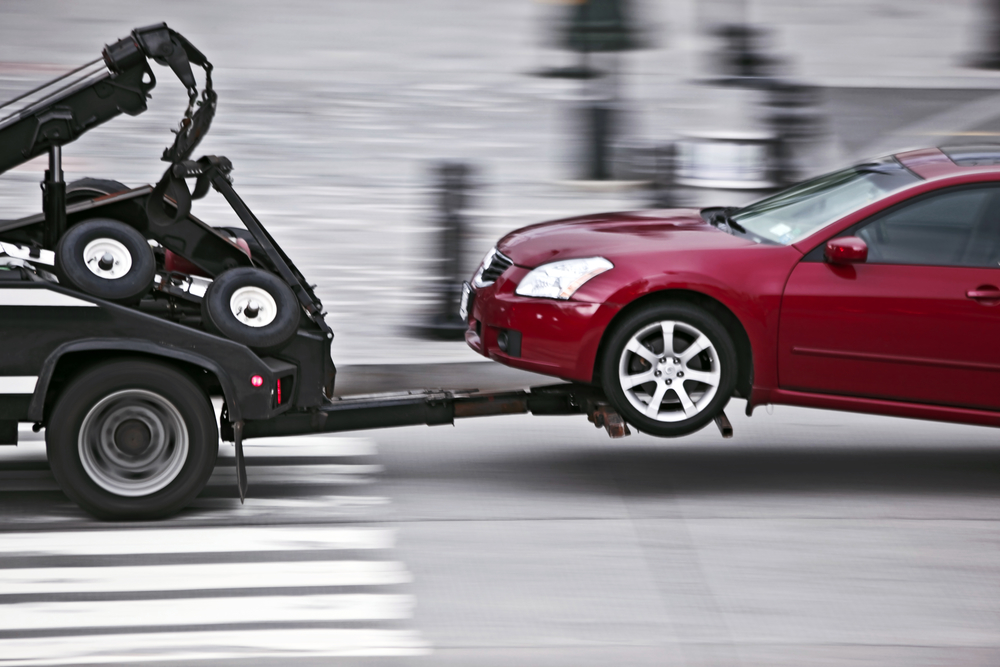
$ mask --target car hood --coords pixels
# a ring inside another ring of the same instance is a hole
[[[498,244],[498,250],[519,266],[531,268],[556,260],[583,257],[602,256],[614,262],[630,255],[671,250],[686,250],[754,246],[754,242],[746,238],[726,233],[706,223],[697,209],[666,209],[657,210],[610,213],[573,218],[538,224],[517,230],[504,237]]]

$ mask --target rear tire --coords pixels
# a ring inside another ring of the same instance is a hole
[[[206,329],[249,347],[258,353],[267,354],[278,351],[290,342],[297,332],[301,313],[300,304],[291,289],[278,277],[262,269],[242,267],[228,270],[219,275],[208,288],[202,301],[202,318]]]
[[[55,271],[61,283],[95,297],[128,304],[137,302],[151,287],[155,276],[156,266],[154,255],[147,241],[139,231],[119,221],[102,218],[96,218],[73,225],[61,238],[55,250]]]
[[[106,362],[83,373],[67,385],[54,405],[46,432],[46,448],[53,475],[68,497],[99,519],[155,519],[172,515],[190,503],[203,489],[213,471],[218,453],[218,434],[211,403],[203,390],[184,374],[167,365],[139,359]]]
[[[682,302],[649,305],[631,314],[618,324],[608,340],[600,366],[602,383],[606,396],[625,420],[644,433],[661,437],[680,437],[700,430],[724,409],[734,390],[737,377],[737,354],[731,337],[719,321],[704,309]]]

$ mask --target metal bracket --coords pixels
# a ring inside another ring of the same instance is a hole
[[[715,423],[719,429],[723,438],[727,439],[733,437],[733,428],[731,423],[723,410],[714,418]]]
[[[241,420],[233,423],[234,440],[235,450],[235,464],[237,481],[241,504],[243,504],[247,495],[248,483],[242,442],[243,436],[244,422]]]
[[[596,428],[604,427],[611,438],[618,439],[632,434],[627,424],[617,412],[608,404],[600,402],[589,405],[587,412],[588,420],[595,424]]]

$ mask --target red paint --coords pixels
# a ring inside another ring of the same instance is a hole
[[[826,261],[832,264],[843,264],[862,263],[866,261],[868,256],[868,248],[864,241],[857,237],[843,237],[828,241],[825,248],[824,257]]]
[[[876,264],[867,258],[867,246],[859,237],[837,237],[866,218],[917,195],[952,186],[1000,180],[1000,166],[959,167],[937,148],[900,154],[897,159],[924,180],[855,211],[791,246],[756,244],[742,236],[733,236],[705,223],[697,210],[678,209],[593,215],[545,223],[518,230],[501,239],[497,247],[515,263],[494,284],[476,291],[466,340],[477,352],[507,365],[575,381],[592,382],[601,341],[621,311],[642,297],[690,291],[715,300],[736,316],[750,340],[753,358],[752,406],[769,402],[1000,426],[1000,268],[937,267]],[[530,269],[555,260],[593,256],[607,257],[615,267],[589,281],[568,301],[515,296],[514,289]],[[522,332],[521,357],[513,358],[498,350],[496,334],[503,328]],[[825,262],[813,250],[827,255]]]

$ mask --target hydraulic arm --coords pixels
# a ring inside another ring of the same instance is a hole
[[[53,247],[66,228],[65,193],[61,164],[61,148],[90,130],[123,113],[136,116],[146,110],[146,101],[156,81],[148,59],[171,68],[188,92],[189,102],[172,145],[164,151],[163,160],[172,163],[187,159],[208,130],[215,112],[216,98],[211,79],[212,66],[201,52],[182,36],[169,28],[164,23],[136,29],[127,37],[105,47],[101,57],[67,73],[0,105],[0,174],[47,152],[49,156],[49,167],[43,180],[46,247]],[[199,93],[191,65],[202,67],[205,73],[204,89]]]

